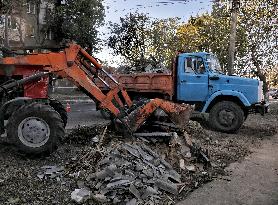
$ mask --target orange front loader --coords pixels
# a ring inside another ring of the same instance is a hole
[[[88,96],[94,100],[99,109],[109,110],[113,117],[115,124],[126,132],[131,134],[137,130],[146,120],[152,114],[159,108],[163,110],[170,118],[173,122],[182,127],[189,119],[191,108],[189,105],[176,104],[171,102],[160,99],[150,99],[139,105],[133,103],[125,89],[109,74],[103,69],[96,59],[91,56],[83,49],[79,45],[73,44],[69,44],[64,50],[60,52],[40,53],[14,57],[7,57],[0,60],[0,68],[5,69],[17,69],[21,68],[31,70],[30,74],[42,71],[55,74],[62,78],[66,78],[74,83],[78,87],[85,92]],[[38,132],[36,136],[36,130],[44,130],[49,128],[48,135],[51,135],[51,126],[47,125],[48,118],[40,120],[43,116],[30,118],[21,129],[26,129],[30,134],[30,124],[31,124],[35,134],[27,139],[21,146],[28,146],[21,150],[28,152],[39,152],[37,148],[45,145],[48,142],[44,140],[46,134]],[[95,79],[99,79],[102,83],[110,89],[105,95],[95,83]],[[111,82],[117,85],[112,86],[105,81],[100,77],[100,73],[109,77]],[[12,133],[20,135],[19,139],[16,144],[22,144],[24,132],[19,130],[18,133]],[[39,146],[30,146],[36,139],[38,135],[42,139],[38,141]],[[10,137],[14,139],[16,137],[12,136]],[[35,149],[37,151],[31,151]]]

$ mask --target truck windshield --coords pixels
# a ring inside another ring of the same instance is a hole
[[[207,62],[209,66],[210,69],[215,72],[219,72],[222,73],[221,67],[218,59],[216,56],[209,54],[211,55],[207,55]]]

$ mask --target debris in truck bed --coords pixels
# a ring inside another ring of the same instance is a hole
[[[146,59],[142,61],[137,63],[138,64],[131,67],[129,66],[120,66],[117,71],[119,73],[123,74],[140,73],[144,72],[147,73],[171,73],[171,70],[163,65],[162,63],[155,61],[157,60],[152,59],[146,60]]]

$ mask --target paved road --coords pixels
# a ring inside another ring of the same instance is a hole
[[[94,103],[92,102],[70,102],[71,111],[68,114],[68,123],[66,127],[67,130],[71,130],[72,129],[79,126],[87,126],[104,123],[106,123],[109,121],[104,120],[101,115],[99,111],[96,111],[96,108]]]

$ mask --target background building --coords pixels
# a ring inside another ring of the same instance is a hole
[[[53,35],[50,29],[49,30],[46,22],[50,12],[54,7],[53,1],[49,0],[34,1],[18,0],[10,0],[11,4],[6,10],[1,9],[0,22],[0,47],[4,47],[5,49],[18,50],[35,49],[41,47],[55,47],[57,44],[53,38]]]

